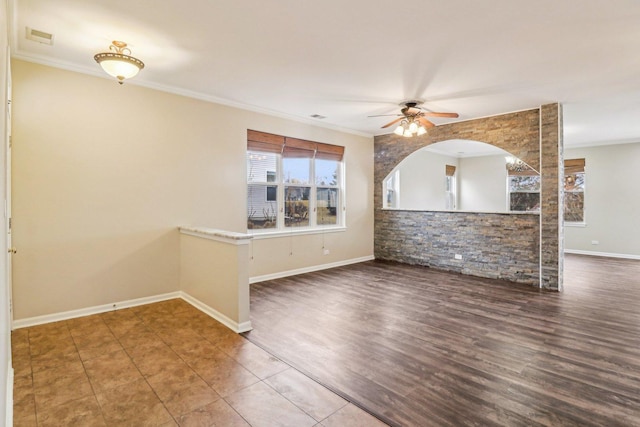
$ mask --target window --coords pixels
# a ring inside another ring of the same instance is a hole
[[[248,222],[252,224],[255,228],[268,229],[273,229],[277,227],[278,205],[277,186],[271,184],[276,180],[271,178],[273,176],[271,172],[276,170],[278,159],[277,154],[266,152],[248,152],[247,157],[248,202]]]
[[[269,202],[276,202],[277,200],[277,186],[267,186],[266,189],[266,201]]]
[[[584,199],[585,183],[585,159],[569,159],[564,162],[565,173],[564,180],[564,222],[569,223],[584,224],[585,220]]]
[[[518,212],[538,212],[540,208],[540,184],[541,182],[540,175],[532,169],[521,171],[508,170],[507,184],[509,211]]]
[[[400,204],[400,170],[396,169],[384,182],[383,187],[383,191],[386,196],[385,197],[383,203],[383,207],[392,209],[399,208]]]
[[[344,223],[343,199],[344,195],[342,184],[344,147],[296,139],[249,130],[247,149],[247,181],[248,185],[247,206],[247,228],[251,230],[264,230],[309,229],[328,226],[338,226]]]
[[[456,167],[452,165],[445,165],[445,209],[450,210],[456,210],[457,190],[455,173],[456,171]]]

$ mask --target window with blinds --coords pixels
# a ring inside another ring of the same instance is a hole
[[[257,231],[261,230],[300,229],[333,226],[344,225],[344,191],[342,186],[344,147],[266,133],[248,129],[247,148],[247,229]]]
[[[457,194],[456,175],[455,177],[456,170],[456,166],[450,165],[445,165],[445,208],[448,210],[456,210],[457,203]]]
[[[585,159],[569,159],[564,161],[564,219],[565,223],[572,223],[583,224],[585,220]]]

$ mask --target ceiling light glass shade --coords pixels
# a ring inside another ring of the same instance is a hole
[[[406,129],[403,134],[404,137],[412,137],[414,134],[408,129]]]
[[[507,156],[506,158],[505,156],[506,164],[506,168],[511,171],[517,172],[521,172],[529,169],[529,167],[525,162],[518,158],[513,156]]]
[[[426,134],[427,132],[426,128],[424,126],[420,126],[417,132],[417,135],[420,136]]]
[[[411,132],[412,133],[417,133],[418,129],[418,124],[414,121],[412,121],[409,125],[409,129]]]
[[[403,125],[398,125],[394,132],[396,135],[401,136],[404,134],[404,129]]]
[[[131,51],[126,46],[128,45],[124,42],[118,41],[113,41],[110,47],[111,52],[97,53],[94,58],[108,74],[116,78],[120,84],[123,84],[124,80],[136,76],[140,70],[144,68],[144,63],[135,57],[130,56]]]

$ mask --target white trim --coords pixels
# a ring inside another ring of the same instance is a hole
[[[46,315],[38,316],[24,319],[14,320],[12,324],[12,330],[65,320],[92,315],[120,309],[128,308],[182,297],[180,291],[153,296],[135,299],[85,308],[81,309]]]
[[[636,137],[631,138],[612,140],[604,140],[573,143],[568,146],[565,143],[565,148],[572,149],[584,148],[593,147],[597,147],[613,145],[622,145],[627,144],[636,143],[640,142],[640,140]]]
[[[539,216],[539,239],[538,248],[539,246],[538,255],[539,261],[538,266],[539,282],[538,286],[541,290],[543,286],[543,226],[542,203],[540,203]],[[542,135],[542,104],[538,108],[538,116],[539,118],[538,129],[539,144],[538,149],[540,181],[540,201],[542,202],[544,180],[542,178],[543,164]]]
[[[276,273],[259,276],[251,277],[249,281],[250,284],[256,283],[264,281],[287,277],[295,275],[318,271],[353,264],[374,260],[376,258],[372,255],[351,259],[330,263],[301,268],[299,269],[284,271]]]
[[[370,133],[360,131],[325,122],[315,119],[293,115],[253,105],[243,103],[222,98],[190,90],[149,81],[138,78],[126,80],[127,85],[134,85],[212,103],[240,109],[309,125],[354,135],[371,138],[375,136]],[[39,55],[25,52],[17,49],[17,43],[16,41],[11,58],[83,74],[115,81],[98,67],[88,67],[80,66],[64,61],[58,61]]]
[[[459,214],[466,214],[470,213],[477,214],[486,214],[509,215],[540,215],[540,211],[484,211],[462,210],[444,210],[432,209],[428,210],[422,209],[396,208],[390,208],[381,208],[382,211],[395,211],[418,212],[439,212]]]
[[[565,220],[564,225],[566,227],[571,227],[582,228],[586,228],[587,226],[588,225],[584,222],[566,222]]]
[[[196,227],[189,227],[181,226],[179,229],[180,233],[183,234],[215,241],[237,245],[247,245],[252,238],[252,236],[247,234],[215,229]]]
[[[317,228],[319,227],[300,229],[293,229],[281,230],[273,232],[255,232],[250,234],[254,240],[259,240],[264,239],[284,237],[299,235],[326,234],[325,233],[343,232],[348,229],[344,226],[335,227]]]
[[[625,254],[615,253],[610,253],[590,251],[578,250],[569,249],[565,249],[564,252],[566,254],[573,254],[593,256],[606,257],[615,258],[636,260],[640,260],[640,255]]]
[[[250,331],[252,328],[250,321],[239,323],[235,321],[204,303],[182,291],[180,293],[180,297],[187,302],[204,313],[208,315],[237,333],[240,333]]]
[[[228,327],[236,333],[249,332],[252,328],[250,321],[238,323],[186,293],[182,291],[178,291],[150,297],[135,299],[112,304],[108,304],[54,314],[34,317],[25,319],[21,319],[13,322],[13,329],[28,327],[102,313],[127,308],[159,302],[178,298],[182,299],[201,311]]]
[[[6,403],[5,412],[6,426],[13,426],[13,397],[14,375],[14,370],[11,365],[12,363],[11,358],[9,358],[8,363],[6,391]]]

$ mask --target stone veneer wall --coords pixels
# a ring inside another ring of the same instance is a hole
[[[376,247],[376,258],[426,266],[476,276],[502,279],[534,285],[539,284],[539,214],[514,214],[451,212],[435,212],[392,210],[381,210],[377,216],[375,225]],[[464,260],[454,260],[455,254],[461,254]]]
[[[541,288],[561,291],[563,280],[563,251],[564,247],[563,230],[563,206],[564,180],[559,178],[564,176],[563,146],[562,135],[562,110],[560,104],[542,105],[541,110],[540,162],[541,166],[541,240],[545,243],[542,247],[540,264],[541,274]]]
[[[558,209],[561,204],[560,193],[551,188],[558,182],[559,170],[557,165],[561,163],[561,128],[560,105],[553,104],[544,108],[544,120],[541,120],[541,108],[438,126],[429,130],[428,134],[420,137],[406,138],[393,134],[378,136],[374,139],[375,161],[374,171],[375,235],[374,251],[376,258],[429,266],[481,277],[497,277],[523,283],[528,283],[552,289],[561,289],[561,227],[559,223]],[[541,214],[507,214],[382,210],[382,182],[395,166],[414,151],[434,143],[451,139],[465,139],[485,142],[506,150],[540,171],[541,163],[546,167],[542,172],[543,191],[541,195]],[[541,281],[541,260],[544,261],[546,279]],[[462,262],[454,259],[456,252],[464,256]],[[541,234],[541,223],[546,224]]]

